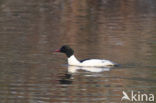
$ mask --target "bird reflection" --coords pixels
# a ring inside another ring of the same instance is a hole
[[[73,80],[72,82],[73,77],[73,73],[74,74],[78,73],[78,71],[85,71],[93,73],[97,73],[106,71],[110,71],[111,68],[107,67],[108,68],[104,67],[99,68],[101,67],[88,67],[74,66],[68,66],[68,70],[67,73],[66,73],[62,76],[60,76],[60,81],[59,79],[60,84],[72,84]]]
[[[72,84],[72,78],[71,80],[72,74],[68,73],[67,73],[62,76],[59,77],[62,79],[59,80],[60,84]]]
[[[95,73],[99,72],[110,71],[111,67],[90,67],[76,66],[68,66],[68,73],[75,73],[79,71],[77,70],[82,70],[90,72],[97,72]]]

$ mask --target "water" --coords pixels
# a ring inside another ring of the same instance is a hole
[[[122,91],[125,91],[129,96],[132,90],[137,93],[140,91],[141,93],[152,94],[156,95],[156,47],[156,4],[155,0],[128,0],[124,1],[120,0],[101,0],[97,1],[93,0],[39,0],[22,0],[24,1],[16,0],[1,0],[0,5],[0,82],[0,103],[117,103],[121,102],[122,95]],[[122,66],[109,69],[105,69],[101,72],[92,72],[81,70],[70,73],[75,68],[67,67],[67,63],[65,55],[61,54],[56,54],[51,51],[60,48],[63,44],[68,44],[75,50],[75,54],[78,59],[91,58],[104,58],[120,64]]]

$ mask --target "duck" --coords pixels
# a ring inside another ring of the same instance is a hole
[[[67,57],[68,65],[72,66],[76,66],[91,67],[104,67],[117,66],[118,64],[109,60],[101,59],[85,59],[80,61],[76,58],[74,54],[74,50],[68,45],[64,45],[59,49],[55,50],[54,52],[64,53]]]

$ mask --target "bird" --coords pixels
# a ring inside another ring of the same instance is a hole
[[[68,65],[72,66],[76,66],[91,67],[104,67],[113,66],[117,66],[117,63],[115,63],[109,60],[101,59],[85,59],[80,61],[76,58],[74,54],[74,50],[68,45],[63,45],[60,49],[53,51],[56,52],[62,53],[66,54],[68,63]]]

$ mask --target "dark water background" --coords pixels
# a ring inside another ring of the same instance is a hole
[[[132,91],[150,94],[151,93],[156,95],[156,0],[1,0],[0,3],[0,103],[117,103],[121,102],[122,92],[123,90],[129,94]],[[59,48],[66,43],[75,49],[75,54],[79,59],[88,58],[105,58],[121,64],[121,66],[112,69],[97,73],[94,73],[82,70],[72,74],[67,72],[66,59],[65,55],[61,54],[54,54],[52,51]]]

